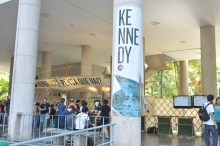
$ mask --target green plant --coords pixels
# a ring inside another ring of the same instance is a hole
[[[5,134],[4,132],[3,137],[5,140],[5,142],[8,138],[9,136],[10,138],[10,134],[6,133]]]

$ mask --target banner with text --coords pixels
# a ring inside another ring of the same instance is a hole
[[[101,86],[110,85],[110,79],[106,78],[105,78],[102,76],[88,76],[82,77],[72,76],[74,77],[59,78],[55,78],[43,80],[36,80],[35,85],[36,88],[51,88],[67,90],[80,88],[84,87],[95,86]]]
[[[113,47],[113,64],[112,71],[113,69],[112,86],[112,107],[113,113],[122,116],[133,117],[137,117],[141,115],[141,103],[140,101],[143,95],[144,75],[143,66],[143,56],[142,33],[142,12],[141,7],[129,6],[119,6],[115,9],[114,16],[114,20],[117,22],[114,22]]]

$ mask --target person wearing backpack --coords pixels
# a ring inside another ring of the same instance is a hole
[[[220,98],[216,98],[216,105],[214,107],[214,115],[218,128],[218,132],[220,136]]]
[[[207,98],[207,102],[203,104],[204,108],[205,106],[208,114],[209,114],[210,118],[208,121],[203,121],[203,123],[205,127],[205,131],[204,135],[206,146],[212,146],[217,146],[218,140],[218,127],[216,121],[214,117],[214,109],[212,103],[212,102],[214,98],[214,96],[212,95],[208,95]],[[213,138],[212,145],[211,145],[210,138],[210,131],[212,134]]]

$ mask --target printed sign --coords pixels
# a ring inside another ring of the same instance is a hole
[[[142,36],[142,12],[141,8],[133,6],[118,6],[116,9],[114,23],[115,25],[114,30],[113,41],[114,39],[113,48],[113,64],[112,71],[113,69],[112,86],[112,101],[113,113],[116,113],[121,116],[136,117],[141,115],[140,105],[140,100],[143,95],[143,59]]]
[[[84,77],[73,77],[61,78],[57,78],[42,80],[36,80],[35,87],[38,88],[62,88],[67,90],[70,89],[79,88],[89,86],[97,86],[110,85],[110,80],[105,78],[102,76],[88,76]]]

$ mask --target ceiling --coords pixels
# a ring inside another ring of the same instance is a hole
[[[43,51],[49,51],[53,53],[53,65],[64,64],[68,61],[70,63],[80,62],[81,58],[81,49],[82,45],[91,45],[93,48],[93,64],[108,67],[110,66],[110,58],[112,50],[113,12],[113,0],[42,0],[41,5],[41,10],[38,47],[38,66],[41,66],[42,54]],[[200,58],[200,27],[214,25],[216,30],[216,52],[217,57],[220,57],[220,43],[219,39],[220,33],[220,1],[216,0],[147,0],[143,0],[143,37],[145,37],[145,55],[165,54],[177,60],[187,60]],[[17,14],[18,8],[18,0],[12,0],[0,5],[0,71],[9,71],[10,63],[10,59],[14,53]],[[153,26],[154,22],[158,22],[161,23]]]

